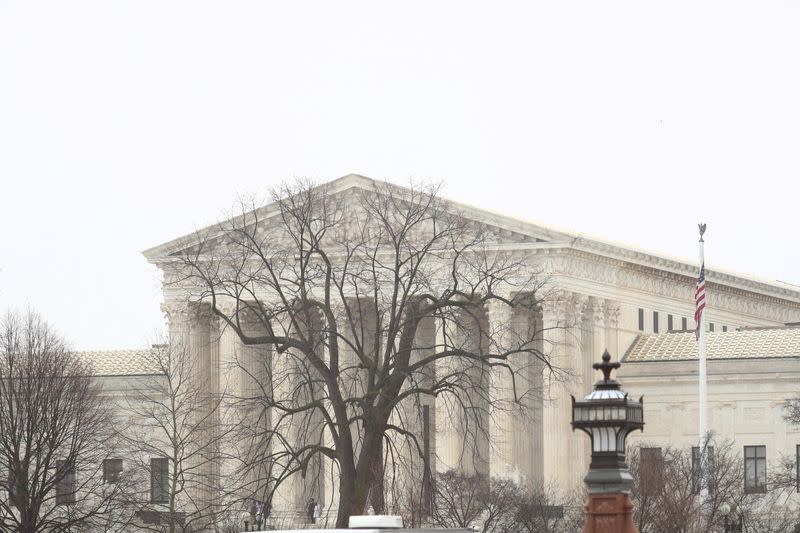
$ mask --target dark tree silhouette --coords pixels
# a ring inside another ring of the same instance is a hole
[[[504,374],[511,383],[508,403],[517,403],[537,392],[523,373],[558,373],[548,356],[540,320],[519,331],[487,318],[487,307],[504,306],[516,313],[538,314],[541,302],[548,297],[546,279],[526,259],[503,250],[495,230],[465,218],[455,206],[439,198],[436,186],[403,188],[380,184],[333,194],[327,187],[301,183],[276,190],[271,207],[255,209],[245,204],[236,216],[206,231],[184,251],[175,253],[166,276],[171,287],[185,288],[188,301],[208,305],[224,326],[233,329],[245,346],[264,346],[263,357],[271,361],[253,396],[241,399],[270,414],[270,422],[252,433],[252,464],[268,465],[269,478],[261,481],[272,491],[297,474],[308,480],[320,476],[322,456],[334,462],[339,489],[337,526],[346,528],[349,515],[363,513],[370,504],[377,513],[386,510],[386,487],[394,474],[399,440],[407,442],[424,463],[421,485],[431,484],[430,469],[422,436],[421,405],[436,398],[438,405],[448,405],[467,449],[461,461],[469,472],[484,472],[491,441],[489,417],[502,407],[490,393],[489,380],[492,374]]]
[[[69,351],[60,336],[36,313],[29,311],[26,315],[8,312],[0,326],[0,492],[7,491],[9,499],[0,498],[0,529],[25,533],[101,529],[113,529],[117,526],[115,501],[122,484],[103,484],[102,465],[113,448],[109,403],[101,397],[99,385],[92,377],[92,369]]]

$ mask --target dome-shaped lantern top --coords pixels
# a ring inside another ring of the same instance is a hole
[[[632,431],[643,429],[643,400],[634,401],[622,390],[620,381],[611,378],[611,373],[622,365],[618,362],[611,362],[611,355],[606,350],[602,357],[602,363],[594,363],[593,368],[603,373],[603,378],[594,384],[594,389],[581,400],[572,399],[572,427],[583,431],[590,436],[592,444],[592,469],[617,468],[627,468],[625,461],[625,440]]]

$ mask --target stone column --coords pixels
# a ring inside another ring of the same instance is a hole
[[[325,502],[325,469],[322,454],[317,454],[308,464],[305,474],[296,473],[291,481],[294,509],[306,521],[306,507],[309,499],[313,499],[322,506]],[[303,355],[289,356],[289,364],[293,382],[289,385],[296,387],[296,406],[305,405],[314,399],[321,398],[323,394],[321,380],[317,371]],[[325,437],[324,416],[317,410],[308,411],[292,416],[289,443],[296,449],[307,444],[323,444]],[[319,357],[326,361],[327,355],[322,339],[324,325],[319,312],[310,312],[310,323],[300,326],[305,330],[301,333],[310,339]]]
[[[585,298],[562,290],[551,299],[542,303],[545,343],[545,351],[549,353],[552,365],[561,369],[564,373],[561,380],[550,378],[546,383],[546,394],[544,406],[543,477],[545,483],[552,484],[562,492],[566,493],[579,486],[584,472],[578,471],[582,446],[579,439],[572,435],[569,424],[571,417],[571,407],[570,392],[576,392],[574,379],[580,358],[580,350],[576,341],[576,325],[580,325],[581,309],[585,302]]]
[[[436,402],[433,396],[418,394],[404,399],[398,411],[398,416],[402,419],[395,421],[415,436],[417,444],[404,437],[395,436],[397,449],[405,451],[408,456],[399,460],[399,467],[402,471],[398,485],[402,487],[397,491],[397,495],[407,502],[413,523],[406,526],[419,524],[422,519],[430,514],[432,499],[432,490],[433,476],[436,471]],[[431,317],[425,317],[418,325],[410,361],[411,365],[433,355],[436,349],[436,333],[435,320]],[[429,364],[409,375],[406,388],[432,389],[436,379],[435,365]]]
[[[509,478],[522,485],[532,489],[542,484],[542,472],[541,457],[543,433],[542,428],[542,396],[543,392],[542,373],[543,364],[533,354],[515,353],[508,359],[509,369],[495,369],[492,374],[491,390],[496,404],[492,417],[493,431],[492,475]],[[530,308],[518,307],[514,309],[499,302],[489,307],[490,332],[497,346],[495,350],[500,353],[521,348],[542,351],[542,327],[540,313]],[[534,295],[516,295],[515,299],[530,298]]]
[[[242,496],[248,500],[268,501],[270,487],[272,439],[272,411],[267,401],[273,396],[272,383],[272,363],[273,351],[271,345],[245,345],[233,328],[227,327],[222,333],[222,360],[231,406],[230,412],[239,420],[241,426],[230,436],[236,441],[230,444],[240,451],[246,462],[245,470],[239,473],[243,484]],[[251,338],[267,335],[267,329],[259,317],[250,310],[239,310],[239,323],[244,335]],[[232,316],[236,309],[230,308],[227,315]]]
[[[491,400],[490,418],[492,435],[490,468],[491,476],[508,477],[513,478],[518,477],[519,466],[515,462],[514,452],[519,435],[525,428],[515,427],[515,407],[513,391],[512,371],[518,374],[520,366],[518,354],[515,359],[509,359],[507,363],[511,366],[511,370],[498,366],[494,367],[490,374],[490,388],[489,393]],[[491,352],[502,354],[512,349],[513,337],[512,308],[501,301],[492,300],[488,307],[488,318],[492,339]]]
[[[450,395],[437,398],[437,428],[441,428],[440,434],[441,438],[437,441],[439,458],[444,470],[456,468],[466,474],[489,475],[489,405],[487,400],[489,383],[489,372],[485,365],[462,357],[448,357],[440,362],[436,370],[438,376],[445,376],[458,383],[460,399],[464,406]],[[469,352],[480,353],[488,349],[487,340],[485,333],[487,327],[485,310],[476,307],[464,312],[457,317],[457,324],[448,324],[447,336],[450,343]]]
[[[189,307],[188,340],[188,354],[191,359],[191,383],[198,395],[200,403],[194,418],[193,425],[197,424],[198,435],[194,442],[197,452],[190,468],[190,485],[195,485],[198,495],[198,507],[206,513],[215,512],[219,501],[220,473],[219,425],[220,421],[218,405],[220,392],[219,335],[217,320],[212,314],[209,303],[191,303]]]

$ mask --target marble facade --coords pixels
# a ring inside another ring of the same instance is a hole
[[[509,333],[533,323],[544,329],[543,347],[551,354],[554,364],[568,372],[569,377],[559,381],[545,379],[541,367],[526,368],[521,375],[542,394],[526,399],[527,412],[501,412],[491,418],[493,442],[478,440],[474,450],[464,450],[464,439],[452,428],[452,413],[426,398],[419,411],[427,413],[420,429],[430,432],[431,463],[437,472],[453,468],[495,476],[513,477],[528,485],[552,483],[566,491],[581,484],[589,462],[588,440],[571,434],[570,395],[585,395],[595,379],[591,366],[605,349],[619,358],[640,334],[667,330],[669,319],[678,330],[685,318],[693,328],[693,294],[697,265],[453,203],[463,215],[493,229],[495,251],[525,258],[549,280],[551,297],[542,303],[538,315],[523,315],[495,305],[481,311],[488,324],[511,325]],[[164,306],[172,339],[183,339],[196,355],[212,396],[227,387],[245,390],[254,386],[245,373],[226,371],[226,363],[243,356],[253,368],[271,359],[269,347],[245,347],[232,332],[211,315],[204,304],[186,304],[185,289],[172,284],[169,266],[174,254],[192,245],[192,234],[145,251],[146,258],[165,273]],[[793,287],[709,269],[707,273],[708,321],[726,328],[779,326],[800,320],[800,291]],[[326,508],[335,503],[335,487],[328,476],[316,477],[323,482],[310,482],[298,477],[272,507],[277,511],[300,513],[310,497],[325,503]],[[352,174],[326,184],[333,193],[346,195],[349,190],[374,187],[374,180]],[[500,375],[475,376],[496,397],[509,396],[510,383]],[[437,330],[432,324],[419,332],[434,341]],[[312,467],[330,473],[328,460]],[[213,476],[224,476],[224,466],[214,466]]]

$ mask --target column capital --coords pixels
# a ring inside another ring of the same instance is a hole
[[[176,302],[165,302],[161,304],[160,309],[169,323],[174,324],[187,321],[189,317],[189,308],[187,302]]]
[[[556,290],[548,294],[548,297],[540,302],[540,306],[544,320],[559,323],[560,325],[571,326],[580,322],[581,318],[584,314],[589,297],[586,295],[565,290]]]
[[[198,302],[189,302],[188,307],[189,317],[192,322],[207,322],[213,318],[213,314],[210,303],[200,301]]]
[[[604,327],[606,319],[606,312],[605,301],[598,298],[592,297],[590,301],[592,322],[595,327]]]
[[[608,327],[617,327],[619,318],[621,308],[619,303],[612,300],[606,299],[603,303],[604,314],[605,322]]]

